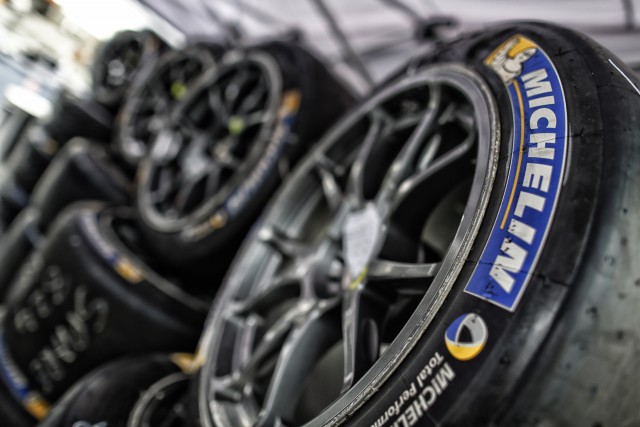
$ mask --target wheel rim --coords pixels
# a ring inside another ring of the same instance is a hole
[[[127,101],[121,124],[121,134],[120,141],[122,153],[128,161],[135,165],[143,158],[147,151],[149,144],[153,141],[168,119],[172,106],[184,98],[188,90],[197,78],[215,63],[210,53],[207,49],[194,48],[179,52],[170,52],[157,66],[135,94],[133,98]]]
[[[186,424],[188,420],[188,412],[185,401],[188,396],[188,388],[191,378],[183,373],[175,373],[159,381],[149,388],[142,396],[134,408],[127,425],[129,427],[151,427],[160,424],[166,427],[173,427],[182,426]]]
[[[208,215],[224,202],[227,197],[263,155],[269,139],[273,131],[281,98],[282,81],[278,66],[274,59],[265,54],[255,53],[242,58],[232,59],[210,75],[203,77],[180,105],[176,107],[169,125],[160,132],[151,147],[150,154],[143,163],[143,184],[139,190],[138,197],[142,215],[149,225],[162,232],[173,232],[181,230],[192,222]]]
[[[429,67],[380,91],[329,133],[316,151],[298,169],[245,244],[210,315],[201,346],[205,363],[201,372],[200,411],[204,425],[272,426],[285,425],[334,425],[367,400],[392,374],[427,328],[449,292],[469,252],[482,220],[497,168],[499,133],[495,104],[485,83],[472,71],[456,64]],[[324,384],[325,402],[312,404],[323,398],[307,392]],[[329,379],[339,370],[334,382]]]
[[[145,43],[144,37],[140,34],[133,34],[135,35],[125,36],[108,44],[103,55],[100,59],[98,76],[97,81],[100,89],[107,92],[116,91],[122,87],[128,82],[130,77],[138,67],[144,55]]]

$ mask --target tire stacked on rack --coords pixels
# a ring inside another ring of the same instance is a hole
[[[6,161],[0,183],[0,229],[6,229],[17,215],[28,205],[33,189],[59,150],[70,140],[76,137],[85,138],[105,146],[112,141],[113,115],[94,101],[79,99],[65,93],[58,96],[52,115],[45,120],[33,121],[23,130]]]
[[[327,127],[339,117],[352,102],[352,97],[315,57],[298,45],[284,42],[273,42],[227,53],[216,69],[202,76],[187,95],[176,107],[172,115],[153,142],[138,172],[136,203],[140,218],[139,224],[150,252],[169,264],[213,277],[221,278],[235,249],[283,177]]]
[[[92,426],[97,425],[105,425],[111,427],[148,427],[162,425],[169,427],[183,426],[185,409],[179,402],[189,384],[189,375],[182,371],[184,355],[150,355],[123,359],[104,366],[88,375],[66,393],[47,419],[38,425],[41,427],[62,427],[78,425]]]
[[[92,95],[93,99],[114,113],[118,111],[129,89],[131,84],[139,73],[143,73],[155,64],[166,47],[163,41],[151,31],[122,31],[99,47],[96,53],[92,70]]]
[[[131,187],[130,181],[110,159],[105,147],[83,140],[78,139],[67,144],[56,157],[38,183],[30,200],[29,206],[21,213],[19,217],[0,239],[0,300],[2,300],[13,284],[16,274],[32,249],[40,245],[50,226],[62,210],[73,203],[85,200],[101,200],[117,205],[125,205],[130,203]]]

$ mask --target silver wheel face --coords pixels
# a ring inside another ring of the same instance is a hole
[[[289,179],[243,247],[210,314],[201,348],[205,363],[200,375],[200,417],[204,426],[258,426],[337,425],[377,391],[423,335],[452,287],[480,227],[496,172],[499,141],[499,126],[493,98],[483,81],[470,69],[453,63],[421,69],[385,87],[335,127]]]
[[[133,98],[128,100],[124,110],[121,122],[120,148],[125,158],[133,164],[137,164],[146,154],[149,146],[163,128],[170,117],[170,113],[174,105],[180,101],[186,94],[189,88],[200,75],[213,65],[213,59],[207,49],[189,49],[182,52],[172,52],[159,63],[139,89],[133,94]]]
[[[176,109],[168,122],[155,138],[149,154],[143,163],[143,185],[139,186],[138,197],[141,214],[149,225],[161,232],[175,232],[210,215],[242,180],[261,157],[274,128],[281,96],[282,80],[278,65],[273,58],[265,54],[255,53],[240,59],[234,59],[209,75],[203,76],[184,101]]]
[[[139,66],[144,55],[145,45],[145,36],[142,34],[124,35],[107,43],[105,50],[99,59],[98,70],[94,84],[101,90],[107,92],[120,90],[126,85],[133,74]]]

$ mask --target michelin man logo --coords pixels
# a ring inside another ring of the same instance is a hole
[[[500,77],[507,86],[522,73],[522,64],[531,58],[537,52],[537,48],[535,44],[526,38],[519,36],[515,36],[504,43],[500,46],[485,60],[485,64],[494,70]]]

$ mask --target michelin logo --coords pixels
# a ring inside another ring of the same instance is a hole
[[[497,73],[504,83],[511,99],[514,121],[512,153],[506,191],[503,197],[498,217],[475,270],[464,291],[511,311],[515,310],[530,280],[551,224],[561,187],[567,148],[566,104],[559,76],[547,55],[530,40],[518,34],[501,45],[485,60],[485,64]]]

